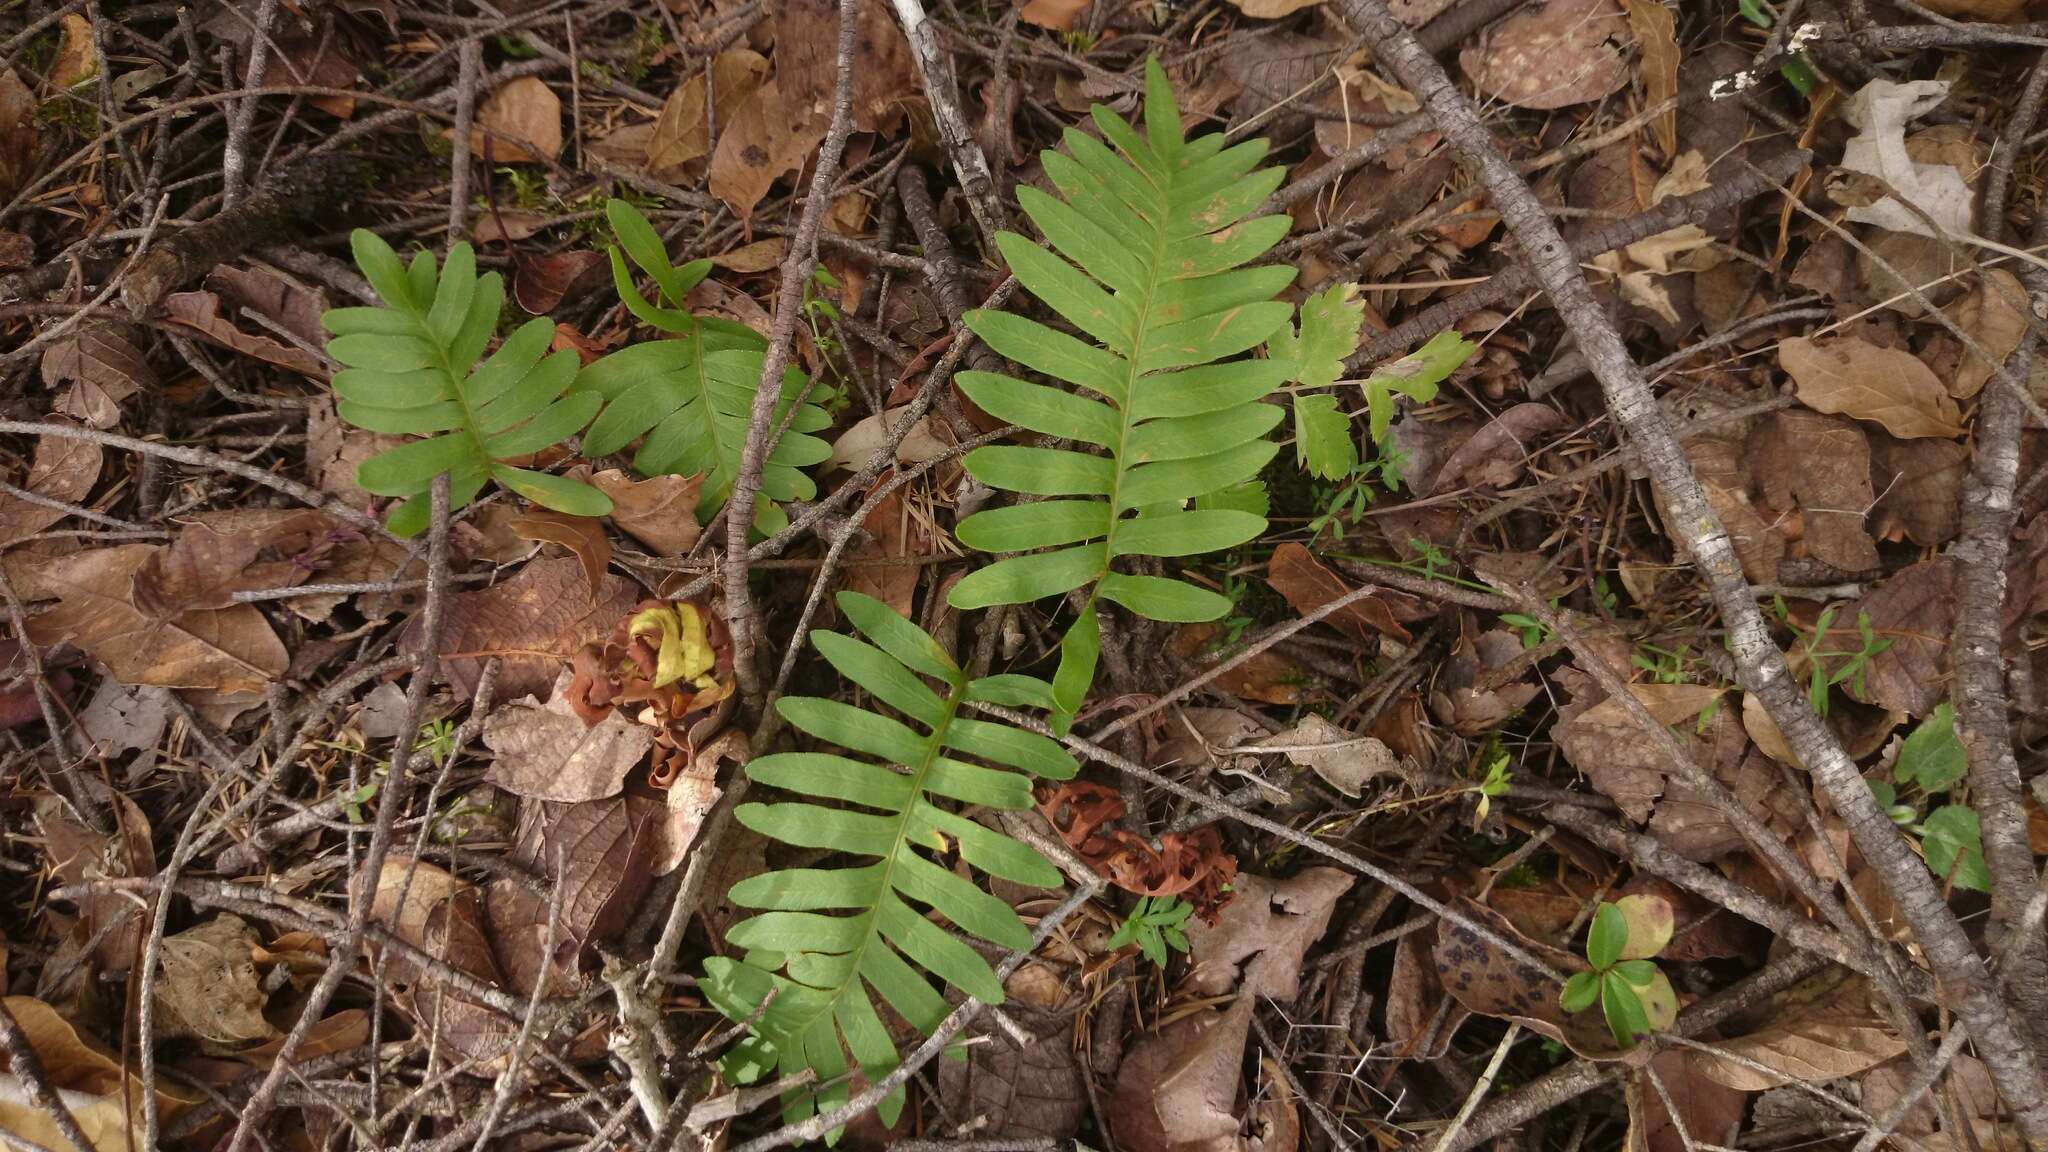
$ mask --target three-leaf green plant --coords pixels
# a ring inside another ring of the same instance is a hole
[[[683,307],[685,297],[711,270],[707,258],[674,267],[656,230],[626,201],[612,199],[605,210],[618,243],[609,248],[613,279],[621,300],[636,317],[671,338],[636,343],[609,354],[582,369],[574,381],[577,392],[602,396],[606,405],[583,439],[587,455],[616,453],[643,436],[632,465],[643,475],[703,473],[697,514],[708,521],[725,503],[738,472],[766,350],[766,340],[747,326],[717,317],[695,315]],[[757,531],[771,535],[788,523],[777,502],[815,498],[815,483],[800,469],[829,459],[831,446],[815,435],[833,423],[824,409],[803,399],[807,381],[793,366],[782,375],[782,395],[771,426],[782,432],[764,467],[754,523]],[[629,260],[657,286],[657,301],[649,302],[636,288]]]
[[[516,329],[485,362],[478,364],[498,324],[504,297],[502,278],[495,272],[477,276],[473,251],[466,242],[453,246],[443,267],[423,251],[407,267],[386,242],[365,229],[351,236],[357,263],[384,306],[329,309],[321,321],[333,335],[327,353],[346,368],[332,378],[339,418],[371,432],[430,436],[380,453],[360,465],[356,483],[372,494],[406,498],[389,516],[388,526],[397,535],[416,535],[429,523],[428,493],[436,476],[449,475],[450,508],[462,509],[493,479],[540,505],[573,515],[599,516],[612,510],[608,496],[584,483],[512,465],[507,462],[554,446],[584,428],[598,411],[598,396],[567,393],[578,369],[575,352],[548,353],[554,332],[552,323],[539,317]]]
[[[861,865],[780,870],[744,880],[730,890],[733,903],[762,910],[727,933],[743,957],[707,959],[706,994],[730,1018],[753,1021],[754,1034],[727,1064],[741,1080],[778,1068],[784,1076],[814,1070],[823,1089],[790,1094],[784,1116],[793,1122],[846,1101],[849,1060],[873,1084],[899,1059],[871,992],[922,1032],[935,1030],[950,1008],[931,978],[991,1004],[1003,1000],[1002,984],[981,954],[927,916],[935,910],[960,931],[1004,948],[1027,948],[1032,938],[1010,905],[960,875],[937,857],[956,854],[966,865],[1013,883],[1046,887],[1060,884],[1060,874],[1030,847],[940,805],[943,800],[1008,811],[1032,806],[1031,777],[1070,779],[1078,765],[1060,745],[1042,735],[960,714],[970,701],[1044,707],[1051,691],[1043,681],[1009,674],[971,681],[929,636],[877,599],[842,591],[837,603],[865,639],[829,632],[812,632],[811,642],[839,673],[911,723],[832,700],[789,696],[776,705],[786,720],[818,741],[870,759],[825,750],[764,755],[746,767],[753,782],[808,797],[807,801],[741,805],[734,814],[743,825],[790,845],[865,858]],[[879,1106],[884,1123],[894,1123],[904,1102],[900,1090]]]
[[[1158,967],[1165,968],[1169,958],[1169,949],[1186,953],[1190,948],[1183,926],[1194,910],[1194,905],[1171,896],[1148,897],[1140,898],[1128,917],[1109,938],[1105,946],[1110,952],[1135,943],[1143,955]]]
[[[1669,982],[1651,958],[1669,943],[1674,927],[1672,908],[1662,897],[1630,895],[1617,902],[1602,902],[1588,932],[1585,953],[1591,970],[1577,972],[1566,981],[1559,1002],[1564,1011],[1577,1014],[1598,1003],[1617,1045],[1632,1048],[1642,1037],[1670,1027],[1676,1015],[1676,996]]]
[[[1090,397],[992,372],[961,372],[962,391],[991,416],[1102,452],[1011,444],[979,448],[963,460],[968,472],[994,488],[1053,499],[976,513],[957,525],[959,540],[982,551],[1017,553],[965,577],[948,595],[955,608],[985,608],[1085,590],[1086,603],[1066,635],[1054,684],[1057,720],[1072,716],[1089,688],[1100,651],[1096,600],[1108,599],[1143,617],[1168,622],[1206,622],[1229,612],[1228,598],[1180,579],[1116,571],[1121,557],[1179,557],[1225,549],[1257,537],[1265,517],[1239,507],[1202,507],[1198,499],[1250,482],[1278,450],[1265,435],[1284,415],[1262,399],[1297,373],[1289,361],[1232,359],[1259,346],[1286,323],[1291,308],[1274,298],[1296,274],[1290,266],[1240,267],[1266,253],[1290,227],[1285,215],[1246,219],[1278,185],[1280,169],[1255,170],[1268,149],[1263,139],[1225,148],[1222,135],[1185,138],[1171,89],[1157,61],[1147,61],[1143,134],[1101,105],[1092,112],[1103,139],[1069,128],[1064,150],[1040,154],[1058,197],[1020,186],[1018,203],[1052,248],[1003,232],[995,240],[1020,284],[1090,339],[1084,340],[1014,313],[971,312],[964,321],[992,350],[1042,375],[1079,387]]]
[[[1949,791],[1967,775],[1967,756],[1956,733],[1953,706],[1943,701],[1902,741],[1890,780],[1871,780],[1869,785],[1894,822],[1920,841],[1926,863],[1938,878],[1959,888],[1988,892],[1991,880],[1982,853],[1979,815],[1966,803],[1938,804],[1922,819],[1918,813],[1929,797]]]

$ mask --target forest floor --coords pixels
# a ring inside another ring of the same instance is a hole
[[[0,1139],[4,1149],[699,1148],[1326,1150],[2048,1149],[2048,375],[2035,338],[2048,329],[2048,5],[2022,0],[1040,0],[478,0],[16,0],[0,7]]]

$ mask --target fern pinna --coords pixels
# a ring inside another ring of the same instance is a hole
[[[964,320],[994,351],[1038,373],[1080,387],[1094,397],[994,373],[962,372],[960,388],[986,412],[1037,432],[1107,451],[1014,445],[980,447],[963,460],[970,474],[997,489],[1055,499],[979,512],[956,526],[960,541],[983,551],[1018,553],[967,576],[949,594],[954,607],[981,608],[1085,590],[1088,600],[1064,640],[1054,685],[1058,717],[1071,716],[1089,689],[1099,651],[1098,596],[1149,619],[1191,623],[1219,618],[1231,608],[1227,597],[1179,579],[1115,571],[1118,557],[1179,557],[1225,549],[1258,537],[1267,521],[1242,507],[1182,506],[1251,481],[1278,450],[1266,435],[1285,413],[1262,399],[1298,371],[1288,359],[1233,360],[1284,329],[1292,308],[1274,299],[1296,275],[1287,266],[1240,267],[1266,253],[1290,228],[1285,215],[1246,218],[1279,186],[1281,169],[1256,170],[1268,147],[1260,138],[1226,148],[1221,134],[1185,139],[1171,90],[1157,61],[1147,61],[1143,134],[1101,105],[1092,112],[1103,139],[1069,128],[1063,152],[1042,152],[1043,167],[1062,198],[1019,186],[1018,202],[1053,250],[1011,232],[996,242],[1020,284],[1098,345],[1014,314],[978,310]]]
[[[465,507],[491,478],[540,505],[574,515],[599,516],[612,510],[609,498],[588,484],[511,465],[508,461],[555,446],[587,425],[600,407],[597,396],[566,394],[578,371],[575,352],[549,353],[554,325],[540,317],[518,327],[482,365],[476,365],[496,330],[505,296],[501,277],[495,271],[478,277],[472,247],[458,242],[439,269],[432,255],[421,251],[407,267],[386,242],[368,230],[356,230],[351,241],[357,263],[385,306],[336,308],[323,314],[322,324],[333,335],[327,353],[346,368],[332,378],[339,418],[371,432],[431,436],[377,454],[360,464],[356,483],[372,494],[406,498],[391,514],[387,524],[396,535],[417,535],[429,522],[428,492],[437,475],[450,475],[450,509]]]
[[[618,242],[609,251],[614,281],[622,301],[637,318],[673,338],[632,344],[585,367],[576,378],[576,390],[603,396],[606,405],[583,439],[586,452],[594,456],[616,452],[643,436],[632,463],[642,475],[703,473],[698,503],[698,518],[707,521],[724,505],[738,472],[766,348],[766,339],[744,325],[715,317],[694,315],[682,307],[686,296],[708,274],[712,263],[705,258],[674,267],[656,230],[629,203],[612,200],[606,214]],[[807,380],[793,367],[784,373],[775,427],[784,429],[764,468],[754,527],[767,535],[780,530],[788,521],[775,502],[813,499],[817,488],[800,469],[829,459],[831,446],[813,434],[831,426],[831,417],[816,403],[800,402]],[[656,284],[658,301],[650,304],[635,287],[628,258]]]
[[[812,632],[811,642],[841,675],[917,726],[830,699],[785,697],[776,707],[792,725],[822,742],[872,759],[825,751],[783,753],[756,758],[745,769],[755,783],[828,802],[747,803],[734,812],[740,823],[785,844],[866,858],[864,865],[781,870],[743,880],[728,893],[733,903],[763,911],[729,930],[727,939],[744,957],[708,959],[705,989],[715,1006],[733,1019],[753,1021],[754,1034],[727,1067],[742,1080],[777,1068],[785,1076],[812,1069],[823,1089],[791,1094],[784,1115],[792,1122],[846,1102],[845,1074],[854,1066],[872,1083],[894,1067],[899,1057],[870,992],[922,1032],[935,1030],[949,1008],[929,976],[991,1004],[1003,1000],[1003,989],[989,963],[972,947],[926,916],[935,910],[960,931],[1006,949],[1029,948],[1031,936],[1010,906],[926,854],[956,851],[965,864],[1013,883],[1058,886],[1061,875],[1031,848],[943,806],[947,802],[1016,811],[1032,806],[1031,776],[1070,779],[1078,764],[1059,744],[1037,733],[960,715],[968,702],[1044,706],[1051,690],[1041,681],[1008,674],[970,681],[931,637],[878,600],[843,591],[836,598],[846,617],[867,640],[830,632]],[[899,1090],[880,1105],[884,1123],[894,1123],[904,1101]]]

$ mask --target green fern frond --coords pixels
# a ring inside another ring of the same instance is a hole
[[[964,458],[966,470],[994,488],[1056,499],[980,512],[957,525],[959,540],[982,551],[1016,553],[962,579],[948,596],[956,608],[981,608],[1088,590],[1088,604],[1065,637],[1055,691],[1059,716],[1071,715],[1091,684],[1098,651],[1096,598],[1108,599],[1143,617],[1170,622],[1211,621],[1230,610],[1229,598],[1179,579],[1116,571],[1118,557],[1179,557],[1229,548],[1259,536],[1265,517],[1201,499],[1253,480],[1278,449],[1266,436],[1285,412],[1261,400],[1298,373],[1287,361],[1231,359],[1260,346],[1287,322],[1292,309],[1274,298],[1296,275],[1286,266],[1241,267],[1266,253],[1289,229],[1285,215],[1247,218],[1280,183],[1281,169],[1256,170],[1268,147],[1262,139],[1225,148],[1222,135],[1184,138],[1172,90],[1156,61],[1148,61],[1143,134],[1104,107],[1092,110],[1103,139],[1069,128],[1063,152],[1042,152],[1045,169],[1062,199],[1020,186],[1019,204],[1051,245],[1049,250],[1015,233],[999,233],[996,241],[1019,283],[1093,342],[1009,313],[977,311],[966,324],[1000,355],[1090,395],[991,373],[962,372],[960,388],[991,416],[1102,452],[1030,446],[985,446]]]
[[[697,512],[707,523],[725,504],[737,475],[765,354],[766,340],[745,325],[715,317],[694,315],[682,307],[686,294],[709,274],[710,260],[700,259],[675,268],[654,228],[627,201],[611,200],[606,213],[619,243],[609,248],[613,278],[622,301],[636,317],[673,338],[632,344],[585,367],[576,378],[576,390],[603,396],[606,405],[583,439],[586,452],[596,457],[616,452],[643,436],[632,465],[643,475],[703,473]],[[788,523],[776,502],[814,499],[816,486],[800,469],[830,459],[831,446],[813,434],[831,426],[831,417],[815,403],[798,403],[807,382],[801,370],[785,371],[775,427],[787,426],[764,468],[754,527],[768,535]],[[657,285],[657,302],[648,302],[635,287],[628,259]]]
[[[365,229],[351,235],[356,262],[385,305],[326,311],[321,322],[333,336],[327,353],[346,368],[332,378],[338,417],[369,432],[431,436],[378,454],[358,467],[357,484],[372,494],[405,498],[387,521],[393,533],[407,537],[423,530],[430,519],[427,496],[435,476],[450,475],[450,509],[465,507],[490,479],[545,507],[576,515],[599,516],[612,510],[603,492],[579,482],[505,463],[556,445],[587,426],[599,408],[597,396],[565,395],[575,377],[577,358],[573,352],[548,353],[554,332],[551,322],[538,317],[514,331],[486,361],[477,364],[496,329],[505,296],[501,277],[495,272],[477,276],[473,251],[466,242],[453,246],[443,267],[423,251],[407,267],[385,241]]]
[[[812,800],[739,806],[734,815],[749,828],[790,845],[865,858],[861,865],[780,870],[734,885],[730,900],[762,912],[732,927],[727,938],[745,957],[707,959],[706,993],[720,1010],[736,1020],[754,1019],[754,1038],[727,1067],[734,1074],[815,1071],[822,1090],[793,1094],[784,1105],[792,1123],[849,1098],[843,1077],[853,1066],[874,1083],[899,1059],[872,994],[926,1034],[946,1017],[949,1005],[930,977],[991,1004],[1003,1000],[1003,989],[988,961],[941,924],[1003,948],[1028,948],[1031,935],[1011,907],[926,853],[952,853],[981,872],[1019,884],[1055,887],[1061,875],[1034,850],[944,806],[944,801],[1010,811],[1032,806],[1031,776],[1070,779],[1078,765],[1058,743],[1036,733],[960,715],[969,701],[1044,706],[1051,692],[1043,682],[1011,674],[970,681],[932,638],[878,600],[842,591],[837,603],[865,639],[814,631],[811,642],[839,672],[910,723],[825,698],[783,698],[777,708],[793,726],[847,753],[819,751],[765,755],[746,767],[752,781]],[[899,1091],[880,1106],[884,1123],[893,1123],[904,1101]]]

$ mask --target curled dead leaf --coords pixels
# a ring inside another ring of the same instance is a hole
[[[1213,925],[1191,918],[1186,927],[1192,963],[1188,976],[1190,985],[1204,994],[1217,995],[1235,988],[1243,996],[1288,1000],[1297,995],[1306,952],[1325,933],[1337,899],[1352,887],[1353,876],[1332,867],[1311,867],[1291,878],[1278,881],[1254,874],[1240,874],[1233,883],[1235,894]]]
[[[1792,337],[1779,344],[1779,363],[1793,379],[1801,402],[1821,412],[1837,413],[1878,423],[1897,438],[1952,437],[1961,435],[1960,412],[1947,389],[1922,360],[1903,350],[1880,347],[1858,337],[1837,337],[1821,343],[1805,337]]]

